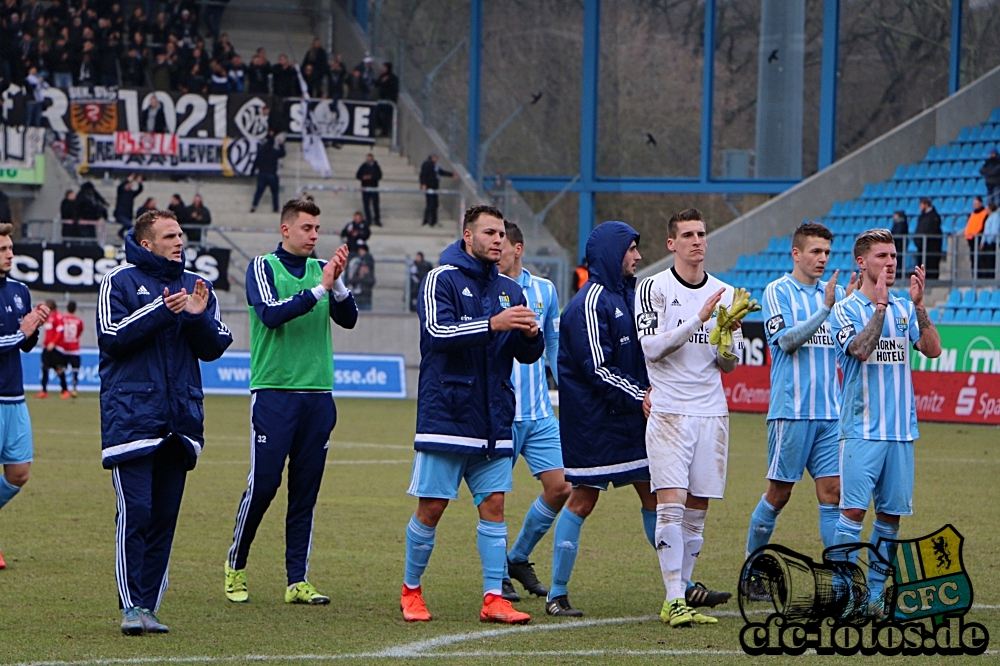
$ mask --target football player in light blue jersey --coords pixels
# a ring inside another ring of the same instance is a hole
[[[838,545],[859,542],[866,509],[873,496],[876,515],[870,541],[887,561],[893,561],[887,544],[878,545],[880,540],[896,540],[901,516],[911,515],[914,473],[913,442],[919,437],[910,365],[910,345],[931,359],[941,355],[941,339],[924,306],[925,267],[918,265],[910,279],[909,298],[892,296],[888,290],[894,283],[897,257],[892,235],[887,229],[872,229],[859,234],[853,247],[860,274],[858,290],[834,306],[832,326],[838,360],[844,372],[843,399],[840,421],[841,512],[835,540]],[[877,609],[886,574],[871,567],[868,580],[873,606]]]
[[[746,557],[769,542],[778,516],[789,500],[795,483],[801,481],[805,469],[814,480],[819,507],[819,532],[825,548],[833,545],[839,513],[839,450],[838,421],[840,410],[840,390],[834,345],[828,318],[833,305],[855,289],[853,274],[846,290],[837,284],[839,271],[835,271],[828,283],[820,280],[828,264],[833,235],[825,225],[809,222],[798,227],[793,236],[791,256],[794,263],[792,272],[769,284],[765,289],[763,308],[766,336],[772,355],[770,403],[767,417],[768,431],[768,487],[751,517],[746,546]]]
[[[517,225],[505,221],[506,236],[498,267],[501,273],[515,280],[523,289],[528,307],[534,310],[539,327],[543,331],[545,350],[543,358],[531,364],[522,364],[515,360],[511,379],[515,390],[516,402],[513,426],[514,453],[513,464],[520,455],[524,457],[532,474],[542,482],[543,491],[530,507],[520,532],[509,553],[507,562],[509,577],[503,580],[504,597],[512,601],[520,600],[509,578],[517,579],[528,592],[537,596],[547,596],[549,590],[538,580],[529,557],[534,547],[549,530],[568,498],[572,485],[565,480],[561,447],[559,425],[550,400],[546,375],[546,361],[557,377],[558,338],[560,314],[558,296],[553,283],[546,279],[531,275],[522,265],[524,243],[523,234]]]

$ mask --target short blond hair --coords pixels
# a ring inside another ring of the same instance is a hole
[[[893,244],[894,240],[890,230],[883,228],[873,228],[865,231],[858,235],[853,246],[853,254],[855,258],[866,256],[873,245],[878,244]]]

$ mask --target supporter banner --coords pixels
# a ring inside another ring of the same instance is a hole
[[[406,381],[404,357],[400,355],[380,355],[334,354],[334,397],[362,397],[406,399]],[[211,363],[202,363],[203,383],[206,393],[248,394],[251,374],[249,351],[226,352],[222,358]]]
[[[333,354],[335,373],[333,393],[335,397],[356,397],[406,399],[406,379],[404,358],[400,355],[377,355]],[[205,394],[249,395],[250,369],[250,353],[245,351],[229,351],[217,360],[209,363],[201,362],[202,379]],[[81,352],[81,364],[79,378],[79,390],[93,392],[100,390],[99,363],[99,350],[95,348],[83,348]],[[40,390],[41,364],[40,345],[30,353],[21,355],[25,391]],[[50,370],[49,386],[58,386],[58,377]]]
[[[375,144],[376,102],[345,100],[334,101],[325,99],[307,100],[308,114],[308,121],[314,124],[317,131],[322,139],[346,143]],[[288,136],[292,139],[301,139],[303,124],[303,102],[285,99],[285,116],[288,120]]]
[[[140,132],[124,132],[120,131],[115,133],[115,153],[123,155],[141,154],[146,155],[169,155],[174,156],[178,155],[178,143],[176,135],[171,134]]]
[[[35,290],[55,292],[97,292],[102,276],[125,261],[123,256],[107,257],[103,248],[93,245],[54,245],[18,243],[14,247],[14,257],[10,275]],[[229,291],[228,267],[230,250],[221,248],[203,249],[189,248],[185,250],[187,269],[197,273],[212,284],[216,290]]]
[[[767,413],[769,404],[770,384],[770,366],[739,365],[732,373],[722,373],[722,379],[725,395],[731,412]]]
[[[933,372],[963,372],[1000,373],[1000,326],[954,325],[938,325],[937,329],[942,339],[942,355],[936,359],[928,359],[917,351],[911,354],[911,367],[915,370],[925,370]]]
[[[53,131],[52,145],[65,167],[85,172],[89,168],[132,170],[160,170],[214,172],[232,176],[249,176],[258,141],[267,134],[269,118],[263,112],[264,107],[273,105],[272,97],[243,94],[213,95],[147,90],[132,90],[98,86],[94,87],[73,87],[67,90],[49,88],[44,91],[46,101],[42,113],[42,127]],[[137,134],[148,130],[149,110],[155,96],[162,111],[158,121],[166,134],[175,135],[178,142],[176,160],[151,160],[147,150],[139,154],[115,151],[115,139],[118,132]],[[16,127],[25,124],[26,90],[11,84],[0,95],[3,122]]]
[[[34,168],[36,158],[44,152],[44,139],[45,129],[37,127],[12,126],[0,123],[0,170],[29,170]]]

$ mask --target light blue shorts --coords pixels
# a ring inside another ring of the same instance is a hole
[[[532,475],[537,478],[541,473],[556,469],[563,469],[559,422],[553,415],[539,420],[515,421],[512,428],[513,432],[514,457],[512,462],[516,463],[518,457],[523,456]]]
[[[841,496],[840,509],[868,509],[870,501],[874,495],[875,511],[900,516],[913,514],[912,504],[914,481],[914,446],[912,442],[847,439],[840,442]]]
[[[788,482],[798,482],[802,480],[803,471],[807,470],[813,479],[839,475],[839,422],[835,420],[795,420],[776,419],[767,421],[768,431],[768,466],[767,479]]]
[[[411,478],[408,494],[418,497],[449,499],[457,499],[459,486],[463,479],[472,494],[484,498],[493,492],[510,492],[512,488],[512,465],[509,457],[498,457],[488,458],[484,456],[432,451],[417,451],[414,456]]]
[[[26,403],[22,401],[17,403],[0,403],[0,464],[6,465],[26,463],[33,461],[33,438],[29,412]]]

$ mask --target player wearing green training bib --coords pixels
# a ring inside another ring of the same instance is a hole
[[[319,593],[306,578],[312,536],[313,516],[324,468],[329,437],[337,418],[332,392],[334,378],[330,319],[343,328],[354,328],[359,313],[353,297],[341,279],[348,257],[347,245],[340,246],[329,263],[311,258],[318,238],[320,209],[311,201],[291,200],[282,208],[280,226],[283,241],[273,253],[256,257],[248,268],[246,281],[251,340],[251,456],[247,487],[239,506],[233,540],[225,566],[227,599],[234,602],[248,601],[246,562],[257,529],[279,486],[286,459],[288,463],[288,507],[286,519],[286,603],[327,604],[331,599]]]

